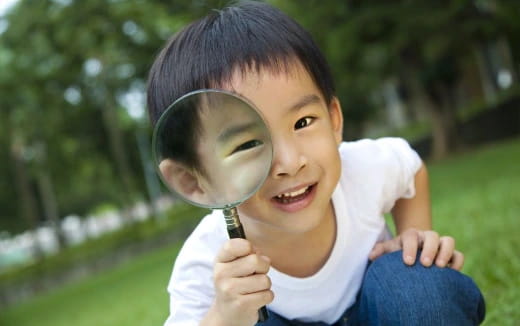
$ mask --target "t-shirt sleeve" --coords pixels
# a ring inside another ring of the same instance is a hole
[[[383,196],[382,207],[383,213],[388,213],[393,207],[396,201],[401,198],[413,198],[415,195],[415,175],[422,165],[422,161],[417,153],[412,149],[407,141],[401,138],[385,137],[387,138],[381,138],[376,141],[381,150],[386,153],[387,161],[384,165]]]
[[[179,253],[175,262],[171,278],[168,286],[168,290],[170,297],[170,314],[163,326],[197,326],[208,310],[212,303],[214,295],[213,280],[212,281],[214,259],[216,252],[220,247],[218,240],[211,236],[211,232],[204,232],[199,224],[198,229],[187,239]]]

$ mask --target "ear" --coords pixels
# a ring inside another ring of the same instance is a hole
[[[184,197],[196,203],[207,203],[208,199],[207,200],[205,191],[201,188],[198,177],[189,169],[183,164],[171,159],[164,159],[159,165],[160,172],[169,187]]]
[[[342,142],[343,130],[343,118],[341,106],[338,98],[334,96],[329,107],[329,113],[333,130],[334,136],[338,145]]]

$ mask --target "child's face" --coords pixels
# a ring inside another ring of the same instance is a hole
[[[260,73],[251,72],[244,75],[236,73],[229,88],[252,101],[263,115],[270,128],[274,152],[273,162],[269,176],[259,191],[239,207],[242,221],[248,230],[259,234],[294,233],[301,233],[309,231],[318,226],[323,219],[333,216],[331,197],[340,176],[340,162],[338,146],[342,138],[342,116],[339,102],[335,98],[329,107],[309,74],[299,65],[295,65],[286,73],[273,74],[265,70]]]

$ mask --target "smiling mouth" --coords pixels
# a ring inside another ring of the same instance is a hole
[[[300,200],[306,197],[311,191],[314,186],[315,185],[311,185],[296,191],[285,193],[275,196],[274,199],[278,202],[283,204],[287,204],[295,202]]]

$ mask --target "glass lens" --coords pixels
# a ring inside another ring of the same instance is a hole
[[[248,198],[262,185],[270,170],[273,152],[269,130],[258,111],[246,100],[231,93],[219,90],[200,90],[187,94],[176,101],[165,111],[154,130],[153,147],[156,165],[162,179],[170,190],[192,204],[209,208],[222,208],[236,206]]]

